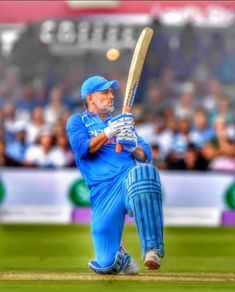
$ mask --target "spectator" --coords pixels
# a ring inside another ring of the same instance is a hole
[[[208,160],[212,160],[219,156],[228,156],[232,155],[231,156],[235,155],[235,149],[233,145],[228,138],[229,128],[228,127],[225,119],[221,117],[218,117],[214,125],[216,134],[215,139],[212,140],[208,143],[203,146],[201,151],[204,158]]]
[[[155,131],[156,132],[152,133],[151,138],[149,138],[149,143],[152,145],[157,144],[159,148],[159,152],[158,154],[160,159],[163,160],[166,158],[170,151],[172,147],[176,132],[177,132],[177,126],[178,122],[172,113],[170,109],[166,109],[164,113],[164,122],[163,120],[161,127],[160,125],[156,125]]]
[[[68,166],[75,166],[74,157],[74,156],[69,144],[66,133],[64,132],[62,133],[58,133],[56,136],[56,146],[63,151],[63,154],[65,158],[65,165]]]
[[[176,104],[175,111],[175,116],[180,119],[190,119],[192,120],[194,113],[194,109],[195,103],[194,105],[195,85],[191,82],[187,82],[182,85],[181,94],[178,103]]]
[[[216,137],[217,143],[219,147],[221,155],[222,154],[229,155],[234,153],[235,151],[235,150],[228,139],[228,134],[229,128],[225,118],[223,117],[218,117],[216,121],[215,122]]]
[[[17,122],[16,122],[14,127],[15,135],[15,140],[10,143],[7,144],[6,152],[9,157],[23,163],[25,155],[26,152],[29,146],[26,141],[26,125],[24,122],[20,121],[19,121]]]
[[[182,160],[181,169],[184,170],[199,171],[203,171],[207,170],[208,165],[208,161],[202,156],[197,146],[192,143],[189,143],[185,152],[183,162]]]
[[[234,135],[227,135],[226,138],[227,143],[229,147],[226,152],[225,152],[221,155],[218,156],[213,159],[212,160],[209,166],[209,169],[215,171],[223,171],[230,172],[234,174],[235,172],[235,130],[233,134]]]
[[[208,117],[206,113],[203,109],[197,109],[194,116],[194,127],[191,132],[192,141],[197,147],[201,147],[207,143],[215,138],[215,131],[213,127],[209,126],[208,119]]]
[[[12,134],[9,134],[6,130],[4,126],[4,123],[1,123],[0,126],[0,139],[4,140],[6,143],[10,143],[11,142],[13,138]]]
[[[66,125],[68,120],[71,115],[71,111],[67,110],[64,110],[61,114],[58,121],[59,123],[63,128],[64,130],[66,127]]]
[[[211,122],[210,113],[216,110],[218,102],[220,98],[222,93],[221,82],[217,79],[211,79],[208,83],[208,94],[203,98],[202,102],[202,106],[209,114],[209,119]]]
[[[217,107],[212,111],[211,110],[210,116],[212,123],[219,117],[224,118],[228,124],[230,124],[234,123],[234,115],[231,109],[231,103],[230,98],[226,95],[224,94],[220,96],[220,98],[217,103]]]
[[[159,154],[159,149],[160,151],[159,145],[155,144],[154,143],[151,147],[152,156],[152,160],[151,163],[156,166],[159,168],[157,169],[166,169],[167,166],[165,161],[162,159],[161,158]]]
[[[46,94],[46,90],[44,85],[42,81],[43,80],[37,79],[36,78],[33,82],[34,98],[35,102],[35,106],[41,107],[43,108],[47,105]]]
[[[33,89],[31,84],[29,83],[25,83],[22,88],[21,98],[17,103],[16,105],[17,109],[17,115],[19,119],[27,122],[28,121],[29,121],[31,113],[35,106],[36,105],[34,100],[33,93]]]
[[[184,152],[185,152],[189,143],[192,142],[191,131],[191,124],[190,120],[185,118],[186,119],[183,119],[179,120],[178,125],[178,133],[175,134],[172,145],[173,150],[177,153],[178,157],[181,158],[184,156]]]
[[[176,80],[175,79],[175,75],[172,69],[168,68],[165,68],[162,73],[160,83],[162,87],[164,94],[164,98],[167,98],[170,103],[168,106],[171,106],[174,98],[177,96],[179,89],[179,87],[180,83]]]
[[[49,97],[49,104],[46,106],[45,111],[45,122],[52,125],[54,123],[58,121],[61,115],[66,109],[63,103],[63,92],[61,88],[62,87],[56,86],[51,91]]]
[[[26,135],[26,139],[27,143],[31,144],[35,142],[40,131],[45,124],[44,117],[44,113],[43,108],[39,107],[35,107],[33,111],[32,111],[30,123],[28,125],[26,131],[27,131]]]
[[[171,149],[171,150],[167,156],[165,162],[166,160],[167,169],[172,170],[176,170],[183,169],[184,165],[183,156],[178,154],[176,149]]]
[[[63,151],[57,147],[54,146],[54,137],[51,129],[47,127],[45,127],[40,130],[38,137],[37,145],[33,145],[28,148],[25,154],[25,164],[29,166],[48,167],[62,167],[66,165],[66,159]]]
[[[13,103],[7,102],[4,104],[3,111],[3,122],[5,130],[7,133],[9,139],[12,140],[14,135],[14,128],[16,120],[16,109]],[[6,142],[10,142],[9,140]]]
[[[158,84],[157,80],[153,79],[149,81],[147,87],[147,98],[146,102],[147,104],[145,110],[146,108],[146,112],[154,112],[155,115],[163,115],[164,111],[168,105],[169,103],[168,99],[165,97],[164,99],[164,95],[163,90],[160,84]]]
[[[4,139],[0,138],[0,166],[3,167],[15,167],[24,166],[21,163],[14,159],[10,157],[6,154],[6,144]]]

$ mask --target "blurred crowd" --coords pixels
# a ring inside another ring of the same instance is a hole
[[[152,163],[157,165],[159,169],[182,170],[211,170],[235,172],[235,38],[222,40],[224,34],[211,32],[210,37],[205,40],[202,35],[197,35],[191,25],[186,25],[177,38],[166,33],[160,24],[156,22],[158,34],[153,40],[145,66],[133,111],[136,118],[136,128],[139,134],[151,145],[153,157]],[[125,89],[125,78],[128,68],[113,70],[114,65],[95,66],[96,59],[95,55],[88,54],[82,62],[78,56],[62,70],[64,74],[55,74],[56,67],[59,71],[58,59],[54,59],[50,68],[50,63],[40,59],[33,67],[34,71],[31,79],[24,78],[24,70],[18,64],[11,64],[0,55],[0,166],[45,167],[75,167],[73,156],[65,132],[66,123],[70,115],[75,112],[85,110],[79,95],[81,81],[93,74],[99,74],[109,78],[119,79],[121,86],[116,99],[116,113],[120,113],[120,109]]]
[[[197,94],[197,88],[192,81],[180,84],[179,95],[169,100],[163,87],[156,82],[149,85],[148,96],[149,98],[144,110],[139,104],[135,110],[139,120],[136,127],[141,136],[152,146],[153,161],[160,169],[189,170],[211,170],[235,172],[235,115],[234,104],[228,95],[223,94],[221,83],[216,79],[211,79],[207,85],[207,91],[205,95],[200,98]]]
[[[19,84],[15,87],[10,86],[16,95],[19,94],[19,98],[16,102],[5,101],[1,107],[0,114],[0,165],[5,166],[26,166],[57,167],[74,166],[74,161],[72,152],[68,143],[65,130],[67,120],[72,113],[64,101],[63,88],[59,85],[54,86],[50,91],[47,99],[44,86],[34,86],[33,84],[27,83],[18,87]],[[0,85],[6,86],[7,79]]]

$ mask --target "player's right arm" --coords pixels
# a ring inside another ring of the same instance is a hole
[[[93,153],[97,151],[107,140],[108,139],[104,133],[102,133],[95,137],[90,137],[90,136],[87,129],[82,120],[81,115],[77,114],[70,117],[67,123],[66,129],[68,138],[69,141],[72,149],[76,156],[80,158],[81,159],[86,157],[89,153]]]
[[[72,149],[75,154],[80,158],[85,158],[88,153],[94,153],[100,149],[104,145],[107,140],[111,138],[119,132],[124,128],[133,127],[134,123],[134,119],[132,114],[122,114],[115,117],[109,122],[109,126],[105,128],[103,132],[95,137],[89,137],[88,131],[86,127],[82,121],[81,115],[77,114],[70,117],[68,121],[66,129],[68,138]]]
[[[108,139],[104,132],[102,132],[102,133],[95,137],[92,137],[90,140],[89,154],[90,153],[94,153],[100,149],[105,143]]]

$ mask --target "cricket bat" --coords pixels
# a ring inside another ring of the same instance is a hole
[[[142,31],[136,44],[131,63],[128,76],[125,93],[124,101],[122,111],[122,113],[129,113],[131,112],[134,101],[135,96],[140,78],[145,59],[148,49],[151,40],[153,35],[153,31],[151,28],[147,27]],[[122,145],[117,143],[116,148],[116,152],[121,152],[122,150]]]

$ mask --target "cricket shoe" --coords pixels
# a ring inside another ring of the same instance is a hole
[[[130,257],[130,261],[127,266],[123,269],[123,273],[126,275],[134,275],[138,274],[139,270],[139,268],[136,262],[133,257]],[[121,245],[120,250],[120,252],[125,253],[126,253],[126,251],[123,246],[124,245]]]
[[[130,261],[126,268],[123,269],[123,273],[126,275],[137,275],[139,271],[138,265],[137,264],[135,260],[134,260],[131,256]]]
[[[160,267],[160,257],[156,249],[152,249],[148,250],[145,256],[144,261],[144,266],[147,268],[145,269],[152,270],[159,269]]]

